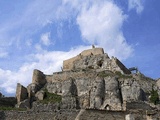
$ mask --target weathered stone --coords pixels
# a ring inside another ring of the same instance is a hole
[[[25,108],[29,109],[30,107],[30,100],[28,99],[26,99],[22,101],[18,103],[17,103],[16,107],[19,108]]]
[[[55,93],[61,95],[62,93],[62,83],[60,82],[55,82],[51,83],[47,83],[46,88],[47,89],[49,93]]]
[[[135,118],[133,114],[128,114],[125,116],[125,120],[135,120]]]
[[[28,95],[27,89],[19,83],[17,83],[16,95],[17,101],[18,103],[26,99],[27,99]]]
[[[45,74],[44,76],[43,72],[40,71],[36,69],[33,71],[32,82],[32,83],[36,84],[40,86],[44,86],[46,83]]]
[[[62,102],[61,109],[74,109],[78,108],[77,102],[75,101],[77,101],[75,96],[63,96],[62,98]]]
[[[160,80],[159,78],[156,82],[158,94],[159,96],[159,100],[160,98]]]
[[[94,83],[93,84],[91,91],[90,98],[90,108],[93,108],[100,109],[101,106],[104,100],[105,85],[104,80],[103,78],[97,77]]]
[[[34,83],[32,83],[27,86],[28,96],[29,98],[34,97],[36,92],[39,90],[40,90],[41,86],[38,85]]]
[[[77,90],[76,86],[74,82],[75,80],[74,81],[71,77],[69,80],[63,81],[62,86],[62,95],[65,96],[72,96],[70,95],[74,96],[72,95],[77,95]]]
[[[82,79],[76,79],[77,93],[79,100],[79,104],[80,108],[89,108],[90,106],[90,97],[91,89],[91,85],[94,80],[90,79],[84,79],[86,78]]]
[[[105,84],[105,93],[104,102],[102,106],[101,105],[101,109],[114,110],[122,110],[122,101],[121,97],[122,97],[120,92],[121,92],[119,88],[119,83],[117,79],[118,78],[112,77],[106,77],[104,78]]]
[[[140,86],[137,81],[134,80],[136,79],[125,79],[121,85],[121,89],[122,93],[123,102],[127,101],[128,102],[142,100],[140,99],[141,97],[141,90]]]
[[[104,52],[103,48],[94,48],[86,50],[83,51],[78,55],[77,56],[64,61],[63,62],[63,71],[65,71],[70,70],[74,68],[74,62],[77,60],[79,60],[83,57],[91,55],[99,55],[104,54]]]
[[[45,95],[45,92],[41,90],[39,91],[35,94],[35,97],[39,100],[43,100]]]
[[[113,72],[119,71],[120,73],[125,74],[131,74],[131,72],[116,58],[114,58],[110,59],[107,54],[98,54],[100,55],[95,55],[85,56],[80,59],[75,60],[73,65],[73,69],[98,69],[109,70]]]

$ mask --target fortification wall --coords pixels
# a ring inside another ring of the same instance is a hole
[[[17,101],[15,97],[4,97],[0,98],[0,107],[15,107],[15,106],[17,102]]]
[[[112,67],[111,71],[119,71],[123,74],[131,74],[131,73],[120,61],[116,58],[112,58],[111,61],[111,67]]]
[[[91,49],[85,50],[80,53],[82,56],[87,56],[92,54],[93,55],[105,54],[104,53],[104,52],[103,48],[93,48]]]
[[[91,55],[95,55],[104,54],[104,52],[103,48],[94,48],[86,50],[83,51],[78,55],[74,57],[67,60],[64,60],[63,63],[63,71],[65,71],[73,69],[73,62],[77,60],[80,60],[82,57],[87,56],[93,54]]]
[[[78,56],[71,58],[67,60],[63,61],[63,71],[65,71],[73,69],[73,62],[82,58],[81,57],[79,54]]]
[[[0,120],[75,120],[76,117],[79,111],[77,110],[63,110],[59,111],[43,111],[39,112],[31,111],[0,111]]]
[[[47,82],[48,83],[52,82],[52,79],[53,75],[45,75],[45,78]]]
[[[52,82],[63,81],[69,79],[70,77],[76,79],[81,78],[85,78],[83,79],[88,78],[96,78],[97,73],[95,72],[97,71],[86,71],[88,72],[84,71],[66,71],[62,72],[58,72],[53,74],[52,78]]]
[[[140,110],[142,111],[131,111],[125,112],[115,111],[111,111],[93,110],[61,110],[57,111],[57,110],[55,111],[42,111],[38,112],[30,111],[0,111],[0,119],[3,120],[156,120],[160,119],[160,115],[156,114],[152,115],[146,115],[146,111]]]

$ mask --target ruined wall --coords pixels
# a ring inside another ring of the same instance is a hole
[[[67,79],[72,78],[77,79],[82,78],[86,79],[84,78],[95,78],[97,74],[96,71],[89,71],[85,70],[87,71],[83,70],[85,71],[67,71],[61,72],[53,73],[52,80],[52,82],[55,82],[67,80]]]
[[[110,71],[119,71],[123,74],[131,74],[131,73],[120,61],[116,58],[112,58],[111,60],[112,64],[111,62],[112,70]]]
[[[18,103],[24,100],[28,97],[28,93],[26,88],[19,83],[17,83],[16,94],[17,101]]]
[[[0,107],[14,107],[17,102],[16,98],[14,97],[3,97],[1,98],[0,99]]]
[[[85,50],[80,53],[80,54],[75,57],[71,58],[67,60],[64,60],[63,63],[63,71],[65,71],[73,69],[73,62],[77,60],[80,60],[82,57],[87,56],[93,54],[91,55],[95,55],[104,54],[104,52],[103,48],[92,48],[94,49]]]
[[[79,54],[78,56],[71,58],[67,60],[63,61],[63,71],[65,71],[73,69],[73,63],[76,59],[77,60],[81,59],[81,56]]]
[[[36,69],[34,69],[32,79],[32,83],[34,83],[40,86],[43,86],[46,82],[45,75],[43,74],[44,73]]]
[[[150,112],[142,111],[144,110],[130,111],[126,112],[128,111],[123,112],[119,111],[114,111],[96,110],[59,110],[56,110],[52,111],[39,111],[41,112],[35,111],[0,111],[0,120],[158,120],[160,119],[160,115],[158,114],[150,114]]]
[[[47,82],[48,83],[52,82],[52,79],[53,75],[45,75],[45,78]]]
[[[105,54],[104,53],[104,52],[103,48],[93,48],[91,49],[85,50],[80,53],[82,56],[87,56],[92,54],[93,55]]]
[[[31,111],[0,111],[0,120],[75,120],[76,117],[79,111],[77,110],[63,110],[59,111],[43,111],[39,112]]]

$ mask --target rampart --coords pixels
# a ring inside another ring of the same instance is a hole
[[[83,77],[84,78],[95,78],[97,74],[96,71],[86,71],[88,72],[84,71],[66,71],[62,72],[58,72],[53,74],[52,78],[52,82],[55,82],[62,81],[66,80],[70,78],[78,79]]]
[[[85,50],[80,53],[80,54],[75,57],[71,58],[67,60],[64,60],[63,63],[63,71],[73,70],[71,69],[73,69],[73,65],[74,61],[79,60],[83,57],[85,56],[94,55],[104,54],[104,52],[103,48],[94,48],[86,50]]]

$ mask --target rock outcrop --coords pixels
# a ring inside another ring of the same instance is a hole
[[[133,115],[128,114],[126,111],[130,111],[130,113],[135,113],[131,110],[135,108],[133,107],[142,106],[137,108],[145,111],[149,109],[151,110],[158,110],[157,106],[150,105],[150,93],[153,88],[160,94],[160,80],[156,81],[143,75],[140,72],[132,74],[118,59],[114,57],[110,58],[103,50],[102,48],[95,48],[87,50],[82,52],[77,56],[63,62],[63,70],[60,72],[56,72],[51,75],[46,75],[42,72],[38,70],[34,70],[33,74],[32,83],[27,86],[26,88],[19,84],[17,86],[17,92],[16,94],[19,107],[27,105],[35,109],[37,104],[42,102],[46,102],[48,99],[48,104],[53,104],[54,108],[63,110],[65,109],[69,110],[75,109],[109,111],[116,111],[114,112],[120,111],[126,112],[126,119],[130,119],[134,118]],[[82,115],[80,114],[77,118],[78,118]],[[50,100],[51,97],[54,100]],[[142,107],[146,105],[148,107]]]

